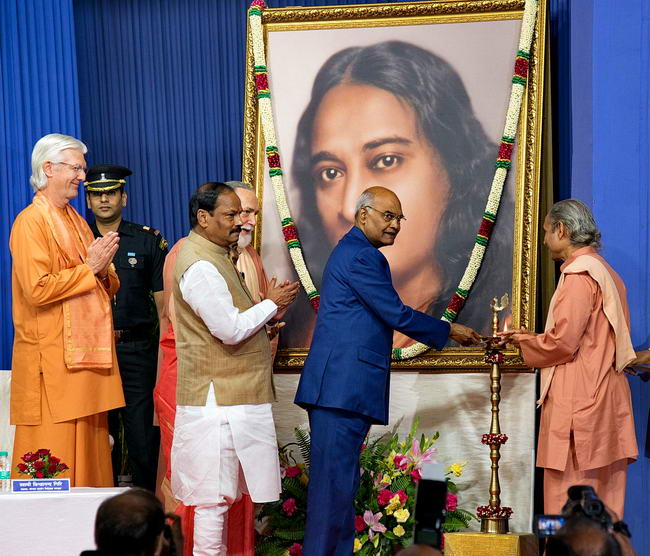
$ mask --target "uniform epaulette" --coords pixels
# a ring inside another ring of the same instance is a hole
[[[168,241],[162,236],[160,230],[152,228],[149,226],[144,225],[143,224],[142,229],[157,237],[159,237],[160,241],[159,242],[159,247],[162,251],[166,249],[168,245]]]

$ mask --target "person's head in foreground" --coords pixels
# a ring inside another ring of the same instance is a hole
[[[99,507],[96,515],[95,528],[95,542],[97,546],[96,554],[115,556],[156,556],[163,554],[165,518],[165,514],[162,505],[152,492],[142,489],[134,488],[106,500]]]
[[[192,196],[189,203],[189,210],[190,226],[195,233],[216,244],[227,249],[238,241],[241,230],[241,202],[238,196],[229,185],[219,182],[210,182],[201,186]]]
[[[543,227],[544,231],[544,244],[548,249],[551,256],[554,260],[567,260],[573,252],[584,247],[600,248],[600,242],[601,236],[590,210],[585,204],[578,200],[568,199],[556,203],[552,206],[544,221]]]
[[[442,553],[437,549],[430,546],[424,545],[412,545],[398,552],[399,556],[442,556]]]
[[[32,153],[32,174],[29,180],[35,192],[41,192],[60,209],[77,196],[80,183],[85,179],[87,170],[84,154],[88,151],[86,145],[80,141],[72,137],[60,134],[48,134],[40,139],[34,146]]]
[[[604,505],[591,486],[576,485],[568,489],[568,501],[562,509],[562,514],[565,519],[565,523],[556,534],[548,538],[545,552],[546,556],[630,556],[635,554],[629,540],[627,526],[621,522],[613,523],[618,518]]]

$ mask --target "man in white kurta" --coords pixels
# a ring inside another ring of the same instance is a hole
[[[215,183],[196,192],[190,202],[192,230],[179,253],[174,272],[174,301],[176,310],[178,370],[176,423],[171,455],[171,485],[174,496],[187,505],[196,505],[194,536],[194,555],[225,554],[224,521],[229,507],[246,489],[254,502],[277,501],[281,490],[276,438],[271,409],[273,398],[271,351],[264,324],[296,297],[297,285],[278,286],[272,281],[265,299],[255,304],[229,254],[229,246],[237,241],[241,224],[239,198],[227,185]]]

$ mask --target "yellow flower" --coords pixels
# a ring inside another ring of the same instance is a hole
[[[460,477],[462,475],[463,469],[467,464],[468,463],[466,460],[465,462],[455,463],[447,467],[447,471],[453,473],[456,477]]]
[[[362,547],[362,545],[361,541],[357,538],[356,537],[354,541],[353,552],[355,553],[359,551]]]
[[[405,530],[401,525],[397,525],[393,530],[392,533],[398,537],[404,536],[403,535],[405,534]]]
[[[395,510],[399,509],[402,505],[400,500],[399,495],[395,494],[390,500],[389,504],[385,507],[385,511],[387,515],[392,515]]]
[[[392,479],[390,475],[388,474],[384,474],[381,480],[381,482],[380,484],[388,486],[390,486],[392,482]]]
[[[405,507],[394,512],[394,516],[396,519],[398,523],[403,523],[407,521],[410,515],[410,513]]]

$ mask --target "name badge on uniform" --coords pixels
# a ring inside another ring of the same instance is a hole
[[[127,255],[129,257],[127,260],[129,264],[130,264],[132,268],[136,265],[138,261],[136,257],[134,256],[137,255],[133,252],[128,252]]]

